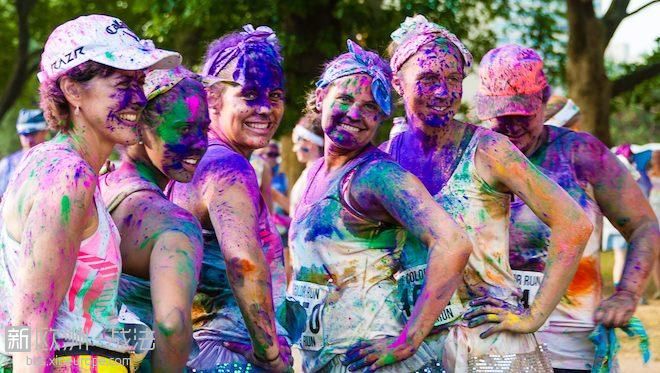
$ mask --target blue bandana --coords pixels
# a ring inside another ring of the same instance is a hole
[[[389,67],[376,53],[364,50],[360,46],[349,39],[347,40],[348,52],[343,54],[333,61],[325,70],[319,81],[317,81],[316,86],[322,88],[327,86],[334,81],[343,77],[356,74],[366,74],[372,77],[372,95],[384,114],[389,116],[391,112],[391,88],[390,79],[391,73]]]

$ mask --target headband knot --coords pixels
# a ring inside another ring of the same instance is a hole
[[[390,81],[391,73],[387,65],[376,53],[365,50],[350,39],[347,42],[348,52],[341,55],[330,63],[326,68],[322,76],[316,84],[317,87],[322,88],[327,86],[334,81],[340,78],[351,75],[363,73],[369,75],[372,79],[371,89],[374,99],[384,114],[389,116],[391,112],[391,88]]]

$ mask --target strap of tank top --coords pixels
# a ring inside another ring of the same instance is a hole
[[[346,173],[339,178],[338,187],[337,185],[339,202],[350,212],[356,216],[375,225],[381,226],[385,224],[381,221],[370,218],[360,211],[350,203],[350,186],[354,176],[359,170],[371,163],[386,158],[385,156],[374,148],[374,149],[366,150],[372,154],[366,154],[363,158],[358,160]]]
[[[165,194],[161,191],[159,187],[147,181],[137,177],[126,179],[121,183],[124,184],[120,187],[118,192],[114,194],[107,205],[107,211],[111,214],[121,203],[124,200],[132,194],[141,191],[150,191],[160,194],[163,198],[167,198]]]

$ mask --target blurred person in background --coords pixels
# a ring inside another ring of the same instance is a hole
[[[20,150],[0,160],[0,200],[6,189],[13,172],[27,150],[45,141],[48,134],[47,124],[45,120],[41,109],[21,109],[16,124],[16,129],[20,139],[21,146]]]
[[[297,205],[303,193],[306,182],[309,169],[312,163],[323,156],[324,137],[320,122],[320,117],[315,113],[306,113],[298,122],[294,128],[293,133],[293,150],[299,162],[305,164],[305,168],[294,184],[291,190],[289,202],[289,216],[293,217]]]
[[[285,173],[281,171],[281,154],[279,141],[271,140],[266,147],[256,150],[250,161],[257,173],[260,188],[268,206],[269,210],[273,216],[273,220],[285,246],[288,234],[288,228],[290,223],[289,214],[288,179]]]
[[[651,181],[652,186],[649,197],[650,204],[657,218],[660,218],[660,150],[655,150],[652,154],[652,158],[649,164],[649,168],[648,175]],[[660,258],[656,258],[652,276],[656,291],[653,296],[654,299],[660,299]]]

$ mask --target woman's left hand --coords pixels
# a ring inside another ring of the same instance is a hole
[[[399,341],[400,337],[393,337],[370,341],[361,341],[356,343],[349,348],[342,360],[342,364],[348,367],[348,371],[356,371],[361,369],[365,372],[373,372],[383,367],[406,359],[412,356],[416,352],[416,347],[404,341]]]
[[[531,315],[530,311],[521,305],[515,306],[501,300],[486,296],[469,301],[471,308],[464,314],[463,318],[468,321],[468,327],[473,328],[488,323],[494,323],[496,324],[479,335],[484,339],[493,334],[503,331],[507,331],[515,333],[531,333],[536,331],[543,324]]]

